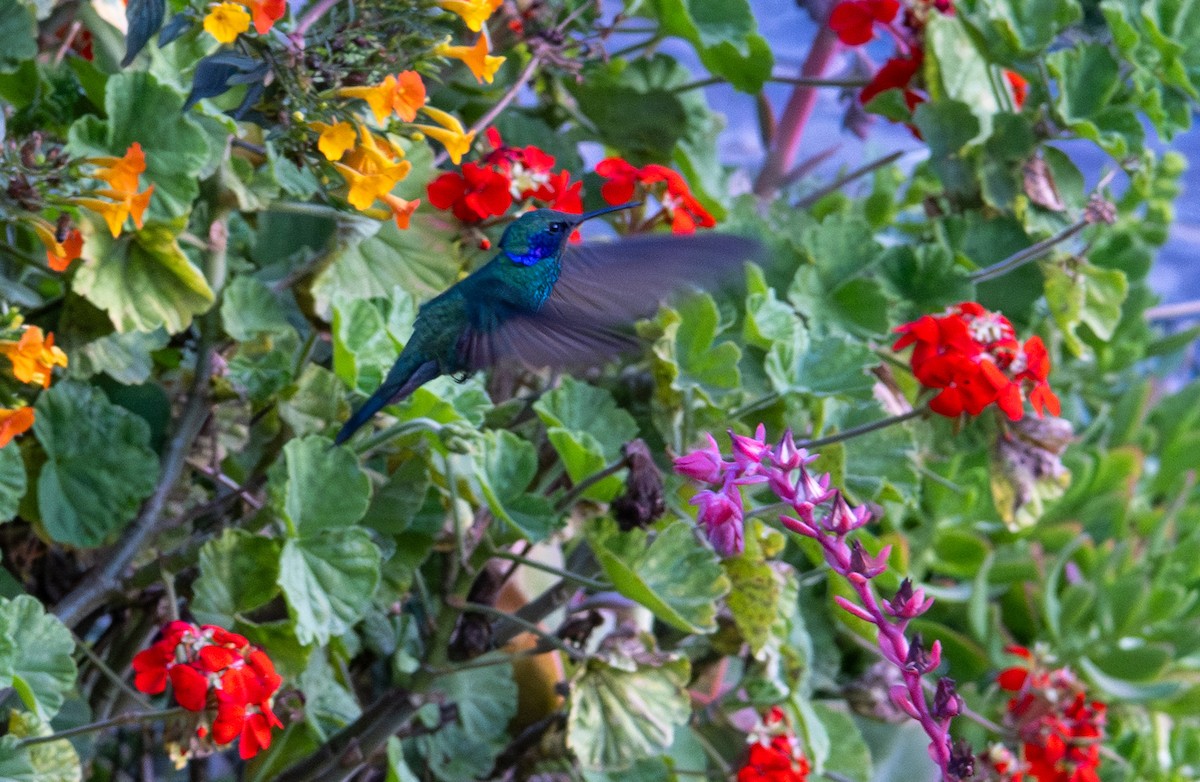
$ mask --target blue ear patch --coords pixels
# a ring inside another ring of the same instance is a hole
[[[529,237],[525,247],[521,248],[514,247],[506,248],[504,252],[514,264],[525,266],[531,266],[546,258],[555,254],[561,243],[561,236],[544,231],[539,231]]]

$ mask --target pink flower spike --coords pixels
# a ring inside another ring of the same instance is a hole
[[[811,462],[816,456],[810,457],[806,449],[798,449],[795,444],[792,431],[788,428],[772,453],[774,464],[780,469],[790,471]]]
[[[775,468],[768,471],[767,480],[769,486],[779,499],[785,502],[794,502],[797,498],[797,487],[791,479],[789,471],[784,469]]]
[[[718,446],[711,434],[705,433],[710,445],[695,450],[683,456],[674,458],[674,470],[680,475],[711,484],[721,482],[726,469],[731,466],[723,460]]]
[[[906,687],[901,684],[895,684],[889,690],[889,694],[894,704],[914,719],[919,720],[920,715],[913,703]]]
[[[922,588],[913,589],[911,579],[905,578],[893,598],[884,604],[885,610],[891,615],[901,619],[910,619],[927,612],[934,602],[932,598],[926,598]]]
[[[833,598],[836,603],[849,613],[864,621],[874,623],[875,619],[868,611],[841,595],[838,595]]]
[[[741,552],[744,546],[743,533],[743,507],[740,493],[730,480],[720,492],[706,491],[699,492],[689,502],[699,507],[697,521],[704,527],[710,542],[722,557],[731,556]]]
[[[873,556],[869,555],[858,540],[854,540],[851,545],[850,568],[850,575],[858,575],[866,579],[873,578],[886,570],[888,558],[892,547],[888,545],[883,547],[877,555]]]

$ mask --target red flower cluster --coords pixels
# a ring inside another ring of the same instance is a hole
[[[582,213],[581,182],[570,183],[570,173],[564,170],[554,173],[555,158],[534,145],[520,148],[504,145],[499,132],[492,128],[486,132],[491,148],[478,163],[463,163],[460,172],[445,172],[428,185],[429,200],[436,208],[449,210],[464,223],[476,223],[505,214],[514,203],[537,201],[537,205],[575,214]]]
[[[883,26],[897,42],[897,54],[886,61],[860,93],[860,103],[866,104],[881,93],[891,89],[901,89],[910,112],[927,99],[921,87],[921,75],[924,53],[924,28],[931,13],[953,14],[952,0],[906,0],[903,8],[899,0],[842,0],[832,9],[828,24],[843,44],[856,47],[874,39],[876,25]],[[1005,70],[1004,75],[1010,87],[1014,105],[1018,111],[1023,107],[1027,93],[1027,81],[1017,73]]]
[[[1049,356],[1041,337],[1033,336],[1022,345],[1017,339],[1011,322],[1000,313],[992,312],[973,302],[964,302],[951,308],[941,316],[926,316],[897,328],[901,336],[892,347],[895,351],[914,344],[910,364],[915,376],[924,387],[941,390],[929,403],[933,411],[948,417],[956,417],[964,413],[976,415],[993,402],[1013,421],[1023,417],[1023,385],[1030,384],[1029,400],[1040,417],[1046,409],[1056,416],[1060,410],[1059,401],[1047,382],[1050,366]]]
[[[786,723],[784,714],[779,707],[772,707],[764,715],[748,738],[750,745],[747,761],[737,774],[737,782],[806,782],[811,766],[804,756],[795,733]]]
[[[699,227],[713,227],[715,219],[692,194],[687,183],[679,173],[663,165],[651,164],[638,168],[620,158],[607,158],[596,165],[595,172],[606,180],[601,189],[601,196],[610,205],[620,205],[646,195],[655,195],[661,206],[661,211],[646,221],[645,229],[660,221],[669,221],[673,232],[679,234],[691,234]]]
[[[197,626],[188,622],[174,621],[163,626],[161,640],[136,655],[131,663],[135,674],[134,684],[139,691],[149,694],[162,693],[170,681],[178,705],[191,711],[204,712],[215,706],[216,715],[211,724],[212,739],[217,745],[227,744],[240,736],[239,753],[243,760],[252,757],[271,744],[271,727],[283,727],[271,708],[271,701],[282,680],[265,652],[240,635],[212,625]],[[203,725],[197,730],[201,738],[208,736],[208,727]]]
[[[1082,684],[1067,668],[1049,669],[1024,647],[1012,646],[1007,650],[1022,659],[1022,663],[1001,672],[998,682],[1002,688],[1014,693],[1007,706],[1006,723],[1013,727],[1022,745],[1023,767],[1006,770],[1001,778],[1008,782],[1099,782],[1098,770],[1106,707],[1104,703],[1088,700]]]

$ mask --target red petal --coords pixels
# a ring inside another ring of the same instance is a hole
[[[465,179],[455,172],[447,172],[430,182],[427,188],[430,203],[439,209],[449,209],[464,194],[466,187]]]
[[[231,702],[218,703],[217,716],[213,723],[213,740],[219,745],[231,742],[242,732],[245,721],[245,705]]]
[[[1003,689],[1014,692],[1020,691],[1024,685],[1028,677],[1028,673],[1027,669],[1018,667],[1012,667],[1000,672],[997,681],[998,685]]]
[[[199,660],[202,666],[209,672],[216,673],[230,666],[239,657],[234,651],[223,646],[209,645],[200,649]]]
[[[875,17],[872,11],[871,4],[862,0],[845,0],[833,8],[829,18],[829,26],[835,33],[841,42],[850,46],[855,46],[867,43],[874,37],[873,28]]]
[[[190,664],[176,664],[169,670],[169,677],[173,688],[176,701],[184,708],[193,711],[203,711],[206,705],[208,681],[206,676]]]

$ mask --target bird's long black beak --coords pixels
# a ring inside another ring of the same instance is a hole
[[[643,202],[629,202],[624,204],[613,206],[609,206],[604,208],[581,214],[576,217],[575,223],[578,224],[596,217],[604,215],[609,213],[641,206]]]

